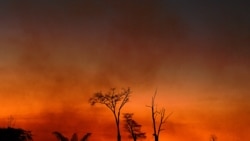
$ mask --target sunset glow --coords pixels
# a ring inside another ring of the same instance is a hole
[[[99,104],[91,106],[88,100],[95,92],[106,91],[114,87],[118,89],[130,87],[132,92],[129,102],[122,108],[122,112],[134,113],[134,119],[142,125],[141,130],[145,132],[147,137],[144,141],[153,141],[153,133],[150,109],[146,106],[151,104],[151,99],[157,89],[156,103],[158,108],[165,107],[167,113],[174,112],[168,119],[160,136],[160,141],[209,141],[211,135],[216,135],[219,141],[250,141],[250,105],[249,101],[250,95],[250,43],[250,27],[249,8],[242,2],[230,2],[223,0],[219,2],[205,0],[201,2],[197,0],[189,3],[183,0],[155,1],[142,0],[126,2],[82,1],[77,2],[65,1],[50,1],[42,2],[12,0],[0,2],[0,97],[1,101],[0,116],[0,127],[6,127],[8,123],[8,117],[12,115],[15,119],[14,127],[19,127],[32,131],[34,141],[57,141],[52,131],[58,131],[70,138],[74,132],[81,136],[88,132],[92,132],[89,141],[116,141],[116,125],[111,111],[104,106]],[[123,121],[121,121],[122,141],[131,140],[123,128]]]

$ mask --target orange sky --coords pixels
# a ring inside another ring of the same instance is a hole
[[[158,90],[156,100],[158,107],[165,107],[169,113],[173,112],[166,125],[166,129],[161,135],[161,140],[167,140],[176,141],[185,140],[189,141],[193,140],[208,141],[211,134],[215,134],[219,140],[236,141],[249,140],[250,109],[249,98],[250,83],[249,34],[249,15],[246,15],[248,9],[242,4],[238,3],[202,2],[187,3],[181,0],[179,4],[171,0],[167,2],[155,2],[145,1],[116,3],[112,2],[107,3],[103,2],[43,2],[36,3],[31,1],[21,2],[13,0],[8,2],[1,2],[0,18],[4,21],[0,23],[0,93],[1,104],[0,113],[0,126],[4,128],[7,124],[7,119],[11,114],[16,118],[15,127],[20,127],[32,131],[35,141],[57,141],[51,133],[55,131],[59,131],[70,137],[75,131],[81,135],[87,132],[92,132],[91,141],[115,140],[115,123],[111,112],[102,105],[90,106],[88,100],[95,91],[105,91],[112,87],[123,88],[130,87],[133,92],[129,103],[124,107],[123,112],[132,112],[136,121],[142,125],[142,130],[148,133],[146,141],[153,140],[151,126],[150,109],[145,106],[150,104],[152,95]],[[127,139],[127,134],[122,132],[123,140]]]

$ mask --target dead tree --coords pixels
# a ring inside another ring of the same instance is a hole
[[[146,106],[149,107],[151,109],[151,113],[153,125],[153,133],[154,139],[155,141],[159,141],[159,137],[161,132],[162,131],[164,130],[163,125],[164,123],[165,125],[166,121],[172,113],[171,113],[167,115],[166,116],[166,112],[165,108],[160,109],[162,110],[157,110],[157,108],[155,104],[155,99],[157,92],[157,91],[156,89],[154,96],[152,98],[151,106]]]
[[[89,101],[91,105],[95,105],[97,103],[104,104],[107,108],[111,110],[115,119],[115,121],[117,129],[117,141],[121,141],[120,126],[120,114],[121,110],[125,104],[129,101],[129,98],[131,93],[130,88],[124,89],[121,90],[121,92],[117,92],[115,88],[112,88],[111,90],[105,93],[99,92],[95,93],[93,97],[90,98]]]
[[[133,113],[125,113],[123,117],[125,122],[125,126],[124,126],[126,131],[129,132],[130,136],[129,137],[133,139],[135,141],[140,138],[146,138],[146,134],[145,136],[146,133],[141,131],[141,125],[139,124],[134,120],[133,121],[132,115],[133,117]]]

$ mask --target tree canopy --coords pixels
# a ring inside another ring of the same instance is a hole
[[[111,110],[114,116],[117,129],[117,141],[121,141],[120,124],[120,116],[121,110],[124,106],[129,100],[129,99],[131,92],[130,88],[124,89],[123,89],[120,91],[116,91],[116,89],[115,88],[111,88],[110,91],[106,92],[107,93],[99,92],[95,93],[94,96],[89,99],[89,101],[91,105],[95,105],[97,103],[103,104]]]
[[[123,116],[125,123],[124,127],[127,132],[129,132],[130,135],[128,136],[131,138],[135,141],[140,138],[146,138],[146,133],[141,131],[141,125],[136,122],[133,118],[132,115],[133,117],[133,113],[125,113]]]

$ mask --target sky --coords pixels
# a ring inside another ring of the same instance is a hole
[[[103,105],[91,106],[88,102],[89,98],[96,92],[101,91],[105,92],[114,87],[118,89],[131,87],[132,92],[130,100],[121,111],[133,113],[136,121],[142,125],[142,130],[147,133],[146,141],[153,140],[150,110],[146,105],[151,104],[151,99],[157,89],[156,103],[158,108],[165,107],[168,113],[173,112],[160,136],[161,140],[179,141],[184,140],[191,141],[195,140],[208,141],[212,134],[216,135],[218,140],[237,141],[249,140],[250,122],[250,105],[248,101],[250,97],[250,25],[250,11],[246,1],[206,0],[201,1],[197,0],[168,0],[164,1],[134,0],[119,2],[95,0],[91,1],[82,1],[52,0],[48,1],[16,0],[1,0],[0,5],[0,101],[0,127],[6,127],[9,115],[15,118],[14,126],[33,131],[34,141],[57,141],[51,133],[55,131],[60,131],[69,137],[75,132],[81,136],[88,132],[92,133],[90,140],[94,141],[115,140],[115,123],[111,112]],[[123,131],[122,136],[123,140],[128,140],[127,133]]]

